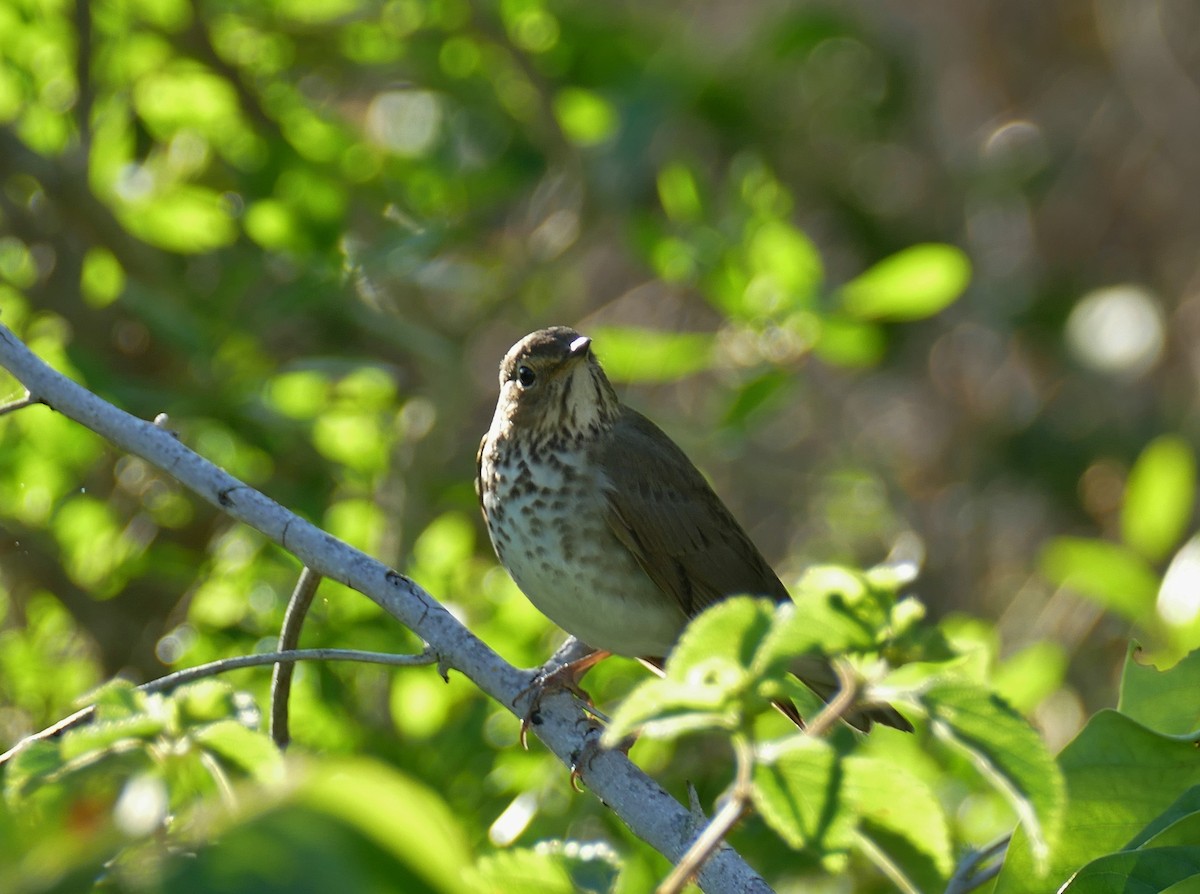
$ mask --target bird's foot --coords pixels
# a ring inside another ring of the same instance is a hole
[[[560,691],[569,691],[578,698],[590,709],[593,705],[590,695],[580,687],[579,682],[584,674],[595,664],[610,654],[604,651],[595,651],[579,659],[562,665],[550,671],[540,670],[535,674],[529,685],[522,689],[513,700],[514,707],[528,697],[528,706],[522,718],[519,737],[523,748],[527,748],[527,734],[531,725],[540,724],[540,708],[542,700],[549,694]]]
[[[603,745],[600,736],[602,728],[599,724],[593,723],[593,730],[589,734],[584,744],[577,752],[573,753],[570,771],[570,782],[574,790],[582,792],[581,778],[585,772],[590,772],[594,761],[603,754],[612,751],[627,755],[636,740],[636,736],[630,735],[613,746],[607,747]]]

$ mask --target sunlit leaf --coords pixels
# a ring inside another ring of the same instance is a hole
[[[751,277],[743,295],[744,310],[747,316],[771,317],[807,307],[812,301],[824,277],[823,264],[814,244],[803,232],[782,220],[768,220],[753,227],[747,237],[746,252],[751,271]]]
[[[937,682],[926,689],[921,698],[922,705],[928,713],[931,729],[939,738],[968,757],[979,772],[1009,803],[1017,815],[1031,848],[1037,874],[1042,875],[1055,851],[1064,809],[1065,794],[1062,776],[1045,743],[1029,723],[996,695],[979,686],[955,681]]]
[[[571,86],[560,91],[554,98],[554,109],[560,125],[568,138],[580,146],[593,146],[603,142],[613,135],[618,124],[617,112],[611,103],[596,92]]]
[[[1125,542],[1150,560],[1162,559],[1181,539],[1191,518],[1196,495],[1196,461],[1191,447],[1182,437],[1165,434],[1151,442],[1142,452],[1130,472],[1126,487],[1121,517],[1122,535]]]
[[[1068,662],[1066,652],[1060,644],[1040,640],[1010,655],[996,667],[991,684],[998,694],[1020,711],[1030,712],[1062,685]]]
[[[514,848],[486,855],[467,871],[464,882],[471,890],[486,891],[490,894],[524,894],[533,890],[541,894],[606,894],[614,889],[620,867],[612,850],[601,842],[565,842],[541,842],[536,849]]]
[[[197,729],[190,734],[200,744],[221,757],[226,763],[239,768],[259,781],[275,781],[281,778],[283,770],[282,757],[275,743],[264,733],[251,730],[234,720],[230,719],[215,722]]]
[[[876,365],[883,359],[886,343],[880,326],[874,323],[828,315],[821,318],[818,336],[813,348],[814,353],[825,362],[842,367],[867,367]]]
[[[844,778],[837,753],[827,741],[806,736],[796,736],[776,752],[757,762],[754,769],[753,801],[756,810],[773,830],[793,849],[807,848],[820,853],[847,851],[853,842],[854,818],[847,809]]]
[[[366,760],[326,762],[304,785],[298,795],[301,801],[342,819],[402,861],[437,890],[453,893],[461,890],[461,869],[470,863],[469,848],[459,820],[439,793],[395,770]]]
[[[1132,643],[1127,653],[1120,684],[1119,711],[1155,731],[1170,735],[1184,735],[1200,730],[1200,651],[1194,651],[1172,667],[1162,671],[1151,665],[1143,665],[1137,659],[1140,650],[1136,643]]]
[[[1194,832],[1200,823],[1200,786],[1193,786],[1182,793],[1170,807],[1152,821],[1126,844],[1123,850],[1129,850],[1150,846],[1158,847],[1194,843],[1200,841],[1200,837],[1195,837]],[[1185,837],[1189,831],[1193,832],[1190,838]]]
[[[1048,873],[1040,877],[1035,873],[1026,830],[1017,830],[996,887],[997,894],[1056,890],[1081,866],[1122,848],[1176,801],[1182,791],[1200,784],[1200,767],[1193,742],[1159,734],[1116,711],[1105,710],[1095,714],[1077,737],[1063,749],[1058,760],[1068,792],[1059,845],[1051,850]]]
[[[706,333],[679,333],[644,329],[595,327],[591,331],[596,351],[603,363],[606,374],[615,382],[674,381],[710,367],[714,338]]]
[[[1045,547],[1040,558],[1041,571],[1054,583],[1071,588],[1132,620],[1145,621],[1152,611],[1158,586],[1157,574],[1138,555],[1119,545],[1104,541],[1070,537],[1056,537]]]
[[[954,865],[948,819],[933,790],[922,780],[896,763],[864,756],[850,756],[845,762],[847,800],[857,820],[860,835],[870,839],[876,849],[902,871],[918,890],[941,890]]]
[[[229,244],[237,238],[237,231],[228,207],[219,194],[206,188],[192,185],[178,185],[167,189],[149,198],[117,209],[124,225],[142,240],[157,247],[185,254],[203,253]]]
[[[883,260],[841,287],[839,294],[842,305],[848,314],[860,320],[910,321],[928,317],[944,309],[962,294],[970,280],[971,266],[967,257],[959,248],[942,244],[922,244],[905,249]]]
[[[1107,855],[1084,866],[1062,890],[1062,894],[1125,894],[1132,891],[1161,892],[1190,879],[1200,881],[1200,846],[1148,849]]]
[[[657,180],[659,199],[669,219],[679,222],[693,222],[701,218],[702,208],[699,189],[694,174],[686,165],[677,162],[666,166],[660,171]]]

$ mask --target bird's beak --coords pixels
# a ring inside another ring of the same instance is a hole
[[[571,342],[569,346],[569,356],[573,358],[578,358],[586,356],[591,343],[591,338],[584,336],[580,336]]]

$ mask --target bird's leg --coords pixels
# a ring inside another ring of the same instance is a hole
[[[593,650],[573,638],[559,649],[546,666],[554,665],[557,659],[568,658],[564,663],[560,663],[551,670],[540,669],[529,683],[513,700],[514,706],[529,696],[529,703],[521,722],[520,740],[523,747],[527,747],[526,738],[529,727],[539,721],[537,715],[543,698],[554,691],[567,690],[582,700],[588,706],[592,705],[591,697],[578,685],[581,679],[591,667],[612,653],[601,650]],[[579,657],[580,649],[587,650]]]

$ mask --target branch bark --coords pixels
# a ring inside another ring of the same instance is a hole
[[[42,403],[94,431],[118,447],[152,463],[221,511],[267,536],[317,574],[336,580],[372,599],[391,616],[420,636],[439,657],[440,669],[456,669],[517,716],[524,714],[527,698],[517,698],[527,687],[531,673],[513,668],[463,626],[417,583],[335,538],[204,459],[163,428],[122,411],[46,365],[7,328],[0,323],[0,363],[27,389],[29,400]],[[697,834],[696,821],[686,809],[618,751],[599,751],[596,731],[582,732],[572,697],[566,693],[552,693],[542,700],[534,732],[567,767],[574,767],[590,743],[596,755],[580,765],[580,776],[589,789],[621,818],[634,833],[674,863],[682,857]],[[769,887],[732,848],[722,848],[699,870],[699,886],[706,892],[770,892]],[[22,412],[42,412],[32,405]]]

